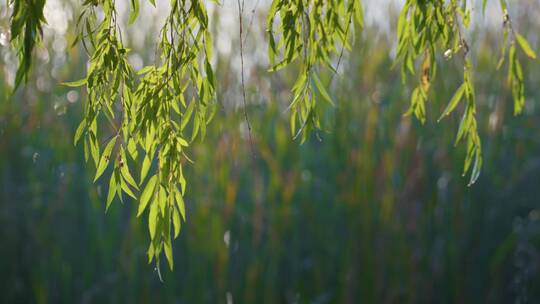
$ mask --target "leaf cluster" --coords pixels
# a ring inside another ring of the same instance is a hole
[[[342,56],[343,48],[350,49],[351,45],[349,39],[354,36],[351,25],[355,19],[359,28],[363,27],[363,15],[360,1],[330,0],[326,1],[320,0],[274,0],[268,13],[267,24],[269,36],[269,57],[271,65],[270,71],[277,71],[296,61],[300,64],[298,76],[292,88],[293,99],[289,107],[291,111],[290,117],[291,131],[295,138],[301,136],[302,143],[306,139],[311,129],[321,129],[319,118],[320,110],[316,93],[325,101],[333,105],[334,103],[318,75],[320,67],[324,66],[335,72],[337,71],[332,62],[332,56],[339,56],[338,63]]]
[[[159,35],[155,62],[136,72],[127,59],[130,51],[124,44],[117,15],[115,0],[85,0],[77,22],[78,36],[76,43],[80,42],[88,54],[89,62],[86,78],[64,84],[73,87],[85,86],[87,93],[83,119],[76,131],[74,142],[83,142],[85,159],[96,167],[95,181],[108,175],[107,210],[116,197],[122,202],[126,195],[139,201],[137,215],[147,214],[151,242],[147,252],[149,262],[155,261],[158,266],[163,253],[173,269],[172,239],[177,237],[186,218],[185,194],[188,187],[183,167],[190,162],[189,149],[194,140],[205,137],[206,127],[215,113],[216,81],[210,60],[212,56],[212,40],[208,24],[207,3],[203,0],[170,0],[170,10]],[[363,28],[363,14],[360,0],[273,0],[267,18],[270,72],[294,65],[298,68],[298,75],[292,88],[293,97],[290,106],[290,124],[292,136],[305,141],[313,129],[320,129],[321,99],[334,106],[334,102],[320,75],[323,67],[337,73],[345,49],[350,49],[355,30]],[[397,23],[397,49],[396,64],[400,64],[403,81],[412,76],[418,80],[412,91],[408,115],[413,115],[423,124],[426,120],[426,104],[432,94],[430,90],[441,58],[456,60],[463,65],[463,81],[441,115],[439,120],[460,109],[462,113],[455,144],[463,142],[466,147],[464,174],[470,173],[470,185],[478,179],[482,164],[482,146],[477,127],[474,68],[465,31],[469,26],[472,7],[468,0],[406,0]],[[44,19],[43,10],[46,0],[12,0],[11,35],[19,56],[19,67],[16,77],[15,88],[28,79],[32,60],[32,51],[40,40]],[[500,0],[503,28],[503,43],[498,68],[508,61],[508,82],[514,101],[514,114],[522,113],[525,101],[524,78],[516,44],[528,58],[535,59],[536,55],[525,38],[513,28],[505,0]],[[134,24],[140,11],[140,0],[130,0],[131,9],[128,24]]]
[[[148,225],[151,241],[148,251],[149,263],[155,259],[158,265],[160,256],[163,252],[171,269],[173,268],[172,239],[179,235],[181,224],[186,218],[184,197],[187,185],[182,166],[191,161],[186,150],[196,138],[205,136],[206,126],[211,119],[215,108],[215,81],[210,59],[212,55],[212,46],[205,6],[202,1],[171,1],[171,10],[161,31],[158,47],[159,61],[135,72],[127,60],[128,49],[123,46],[114,1],[108,0],[97,4],[87,3],[79,19],[80,37],[89,53],[90,61],[86,79],[65,84],[71,86],[86,86],[88,97],[85,107],[85,116],[76,132],[75,141],[83,140],[86,159],[92,161],[96,168],[95,182],[105,173],[108,167],[112,167],[107,198],[107,210],[116,196],[122,201],[125,194],[140,202],[136,216],[140,216],[148,210]],[[108,125],[114,135],[101,144],[97,126]],[[129,22],[134,22],[138,15],[139,3],[133,0]],[[101,10],[104,17],[98,21],[96,10]]]

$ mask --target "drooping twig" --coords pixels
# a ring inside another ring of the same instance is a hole
[[[250,121],[247,112],[247,105],[245,84],[244,71],[244,65],[243,42],[243,20],[244,4],[244,0],[237,0],[239,16],[239,38],[240,48],[241,70],[241,83],[243,106],[244,118],[247,124],[249,141],[252,157],[255,158],[252,136],[252,129]]]

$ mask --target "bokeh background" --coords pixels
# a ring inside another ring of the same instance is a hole
[[[95,168],[84,163],[82,148],[73,146],[72,136],[81,118],[85,92],[58,85],[84,76],[87,58],[82,49],[70,46],[76,33],[77,1],[47,0],[47,23],[42,47],[37,51],[32,80],[11,98],[9,84],[13,82],[16,60],[9,46],[8,11],[4,0],[0,6],[0,303],[444,303],[540,303],[540,90],[540,62],[526,60],[526,110],[522,116],[513,117],[511,96],[505,80],[505,69],[495,70],[502,41],[499,1],[489,1],[485,17],[476,2],[473,26],[467,33],[476,71],[479,128],[483,142],[484,165],[480,180],[470,188],[462,174],[465,148],[453,145],[460,117],[457,113],[439,124],[436,120],[462,80],[459,59],[442,61],[428,108],[429,119],[424,126],[405,116],[413,81],[403,83],[393,63],[395,52],[395,22],[401,1],[365,1],[367,26],[363,33],[357,33],[354,49],[344,55],[338,75],[322,74],[338,106],[324,110],[324,130],[302,145],[291,139],[286,108],[295,74],[295,67],[273,74],[267,72],[264,15],[269,1],[245,2],[247,107],[241,105],[237,1],[227,0],[210,10],[217,52],[214,61],[218,82],[219,107],[205,141],[196,143],[190,154],[196,163],[188,167],[187,221],[174,244],[175,272],[162,265],[163,283],[159,279],[154,266],[147,264],[146,251],[149,237],[145,219],[136,218],[136,201],[115,202],[105,214],[106,181],[91,182]],[[168,1],[158,1],[158,9],[145,5],[139,22],[124,34],[133,50],[130,59],[135,68],[153,62],[153,47]],[[540,51],[540,4],[537,0],[510,1],[514,26],[528,38],[533,48]],[[244,111],[250,116],[253,142],[249,142]]]

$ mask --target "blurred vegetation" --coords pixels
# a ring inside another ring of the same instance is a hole
[[[153,266],[146,264],[147,224],[136,219],[136,206],[133,201],[115,202],[105,215],[106,184],[91,184],[94,169],[84,164],[82,147],[73,147],[72,138],[81,116],[81,97],[69,88],[39,83],[53,70],[59,80],[79,79],[86,63],[81,49],[67,49],[70,60],[58,66],[56,59],[40,62],[26,88],[10,99],[5,79],[0,79],[0,267],[1,303],[362,303],[540,303],[540,189],[540,119],[539,98],[540,63],[536,60],[526,66],[526,108],[522,116],[515,118],[504,75],[494,70],[498,55],[491,51],[500,41],[498,30],[473,32],[480,135],[483,140],[484,166],[479,182],[470,188],[461,171],[465,150],[454,146],[455,130],[460,119],[455,115],[444,124],[435,122],[460,82],[460,67],[442,61],[428,108],[430,114],[425,126],[402,114],[407,110],[410,85],[402,84],[398,71],[393,68],[392,35],[371,24],[358,40],[353,51],[344,62],[339,76],[321,75],[339,106],[326,109],[322,131],[301,145],[291,139],[286,105],[289,98],[287,90],[295,76],[294,71],[269,75],[265,63],[253,64],[248,72],[248,114],[254,130],[250,143],[242,108],[238,109],[239,92],[236,41],[229,56],[221,54],[216,63],[221,108],[209,127],[206,141],[196,145],[193,165],[187,166],[191,187],[187,194],[188,219],[179,238],[174,242],[175,272],[164,270],[161,284]],[[522,32],[532,32],[540,26],[533,11],[522,10],[517,21]],[[532,47],[540,49],[537,35]],[[248,40],[247,50],[258,43]],[[3,65],[8,57],[2,49]]]

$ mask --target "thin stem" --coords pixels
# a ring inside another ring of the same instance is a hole
[[[248,129],[248,133],[251,152],[253,158],[255,158],[252,136],[252,131],[251,124],[247,112],[247,107],[246,94],[244,74],[244,65],[243,42],[243,20],[244,4],[244,0],[237,0],[239,15],[239,38],[240,48],[241,70],[241,81],[242,97],[244,109],[243,110],[244,114],[244,118],[246,122]]]

